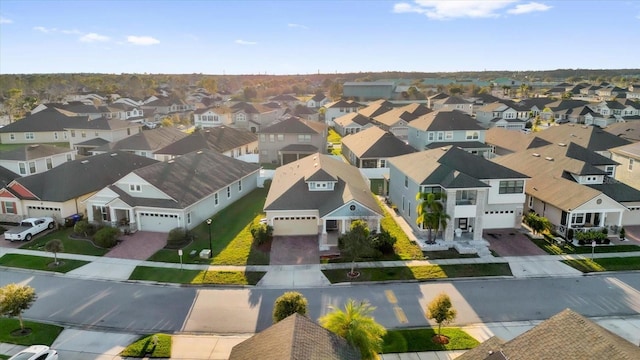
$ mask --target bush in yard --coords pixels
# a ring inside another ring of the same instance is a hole
[[[74,233],[86,237],[90,237],[94,235],[95,233],[95,227],[86,220],[81,220],[77,222],[76,222],[74,226]]]
[[[106,248],[111,248],[117,244],[117,239],[120,234],[120,230],[116,228],[110,227],[103,227],[94,234],[93,239],[95,244],[101,247]]]
[[[167,248],[179,248],[189,242],[192,238],[191,232],[181,227],[178,227],[171,230],[168,235],[167,244]]]
[[[622,228],[621,226],[619,234],[619,238],[622,240],[624,240],[626,236],[626,231],[623,226]]]
[[[598,244],[602,243],[607,239],[607,235],[600,231],[588,231],[584,232],[578,232],[575,237],[580,245],[590,245],[594,240]]]
[[[305,316],[307,315],[307,311],[308,303],[306,298],[299,292],[292,291],[290,292],[286,292],[275,300],[273,311],[273,322],[276,323],[282,320],[295,313]]]
[[[381,232],[372,236],[372,243],[375,248],[383,254],[394,254],[394,245],[396,242],[396,238],[392,236],[386,231],[382,230]]]
[[[272,240],[273,236],[273,227],[267,224],[263,223],[253,224],[250,230],[251,234],[256,245],[261,245],[267,242]]]

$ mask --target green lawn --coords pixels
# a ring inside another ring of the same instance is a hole
[[[4,360],[9,359],[9,357],[11,356],[7,355],[0,354],[0,360]]]
[[[54,262],[53,254],[49,257],[35,256],[15,254],[6,254],[0,258],[0,265],[2,266],[22,268],[26,269],[50,271],[54,272],[65,273],[82,266],[89,263],[85,261],[66,259],[57,259],[61,264],[57,266],[50,265]]]
[[[390,260],[410,260],[423,259],[424,257],[422,252],[419,246],[409,240],[409,239],[402,229],[398,226],[396,222],[383,205],[376,199],[384,213],[384,217],[381,221],[381,228],[388,232],[391,236],[396,238],[396,242],[394,245],[396,255],[395,259],[387,259]]]
[[[442,328],[442,334],[449,338],[449,344],[436,344],[431,340],[437,333],[437,329],[426,328],[420,329],[394,330],[388,330],[384,338],[383,353],[394,353],[413,352],[461,350],[471,349],[479,345],[478,341],[464,331],[458,328]]]
[[[130,357],[141,358],[146,357],[146,354],[151,354],[147,357],[154,358],[171,358],[171,350],[172,340],[171,335],[158,333],[142,337],[142,338],[126,347],[121,353],[120,355],[124,357]],[[154,346],[154,336],[157,340],[157,344]]]
[[[552,255],[577,254],[589,254],[593,251],[591,245],[583,246],[576,246],[569,244],[558,245],[545,239],[532,239],[531,241],[546,252]],[[596,246],[594,253],[601,253],[626,252],[640,251],[640,246],[636,245],[600,245],[602,246]]]
[[[330,128],[328,132],[327,141],[328,142],[335,144],[340,144],[342,138],[339,133],[338,133],[332,128]]]
[[[218,271],[183,270],[170,268],[151,267],[137,266],[134,270],[129,279],[132,280],[140,280],[186,284],[214,284],[237,285],[255,285],[264,276],[265,272]]]
[[[183,259],[184,263],[198,264],[203,262],[219,265],[269,265],[269,253],[260,250],[252,246],[253,241],[250,231],[251,222],[257,222],[266,215],[262,211],[267,193],[266,189],[259,188],[229,206],[214,216],[211,229],[213,248],[213,259],[210,261],[188,256],[193,249],[199,253],[201,249],[209,249],[209,230],[207,224],[203,223],[193,230],[196,240],[183,248],[184,255]],[[180,263],[176,250],[162,249],[148,259],[150,261]]]
[[[425,259],[433,260],[446,259],[472,258],[476,258],[480,257],[476,254],[460,254],[456,249],[452,248],[447,250],[441,251],[424,251],[423,254]]]
[[[14,336],[10,333],[21,328],[20,327],[18,319],[0,317],[0,342],[28,346],[38,344],[50,346],[55,340],[63,329],[63,327],[52,325],[28,321],[24,321],[25,328],[29,328],[32,330],[30,334],[25,336]]]
[[[562,262],[584,273],[608,271],[617,271],[640,270],[640,257],[621,257],[619,258],[604,258],[569,260],[565,260]]]
[[[442,278],[470,277],[491,276],[510,276],[512,275],[509,265],[505,263],[491,263],[487,264],[436,265],[401,267],[368,268],[358,269],[360,276],[354,279],[350,279],[347,274],[350,269],[342,269],[322,270],[331,283],[337,283],[353,281],[357,282],[370,281],[381,281],[414,280],[423,281]]]
[[[102,256],[110,250],[96,247],[91,240],[75,239],[69,237],[73,230],[72,228],[63,228],[61,229],[47,234],[43,236],[38,237],[25,245],[21,246],[22,249],[46,251],[44,249],[45,244],[52,239],[58,239],[62,241],[64,249],[63,253],[81,254],[95,256]]]

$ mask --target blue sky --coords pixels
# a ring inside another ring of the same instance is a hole
[[[640,68],[640,1],[501,1],[424,1],[420,0],[376,1],[203,1],[79,1],[0,0],[0,73],[49,73],[68,72],[119,73],[291,74],[384,71],[411,71],[436,72],[499,70],[541,70],[563,68]]]

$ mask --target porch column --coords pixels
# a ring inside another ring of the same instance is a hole
[[[322,221],[322,234],[326,234],[327,233],[326,224],[326,219],[321,219],[323,218],[319,219]]]
[[[342,223],[341,230],[341,234],[345,234],[346,233],[345,228],[346,230],[346,219],[341,219],[341,225]]]
[[[376,232],[379,233],[380,233],[381,230],[380,225],[380,219],[378,218],[376,218]]]
[[[485,207],[487,195],[488,190],[481,189],[477,191],[476,200],[476,213],[474,221],[473,234],[473,240],[478,241],[483,239],[483,231],[484,227],[483,223],[483,219],[485,215]]]
[[[117,225],[118,223],[118,221],[115,210],[117,210],[112,207],[109,207],[109,222],[114,223]]]
[[[448,222],[446,227],[443,231],[443,240],[448,241],[454,241],[454,229],[455,219],[453,215],[455,211],[456,201],[456,190],[446,190],[446,202],[444,205],[445,213],[450,215],[451,217]]]
[[[622,227],[622,219],[624,211],[625,210],[621,210],[620,212],[619,210],[618,223],[617,225],[619,229],[620,228]]]
[[[604,212],[602,212],[600,213],[599,224],[597,224],[598,227],[602,227],[605,226],[605,219],[606,213]]]

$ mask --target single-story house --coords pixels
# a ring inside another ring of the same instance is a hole
[[[188,136],[188,134],[173,127],[161,127],[159,128],[143,131],[118,141],[112,142],[91,150],[92,155],[98,154],[110,151],[119,150],[134,153],[137,155],[154,158],[155,152]]]
[[[55,146],[46,144],[34,144],[24,146],[0,153],[0,166],[8,169],[19,175],[24,176],[30,175],[47,171],[65,162],[75,160],[76,155],[76,151],[68,148]]]

